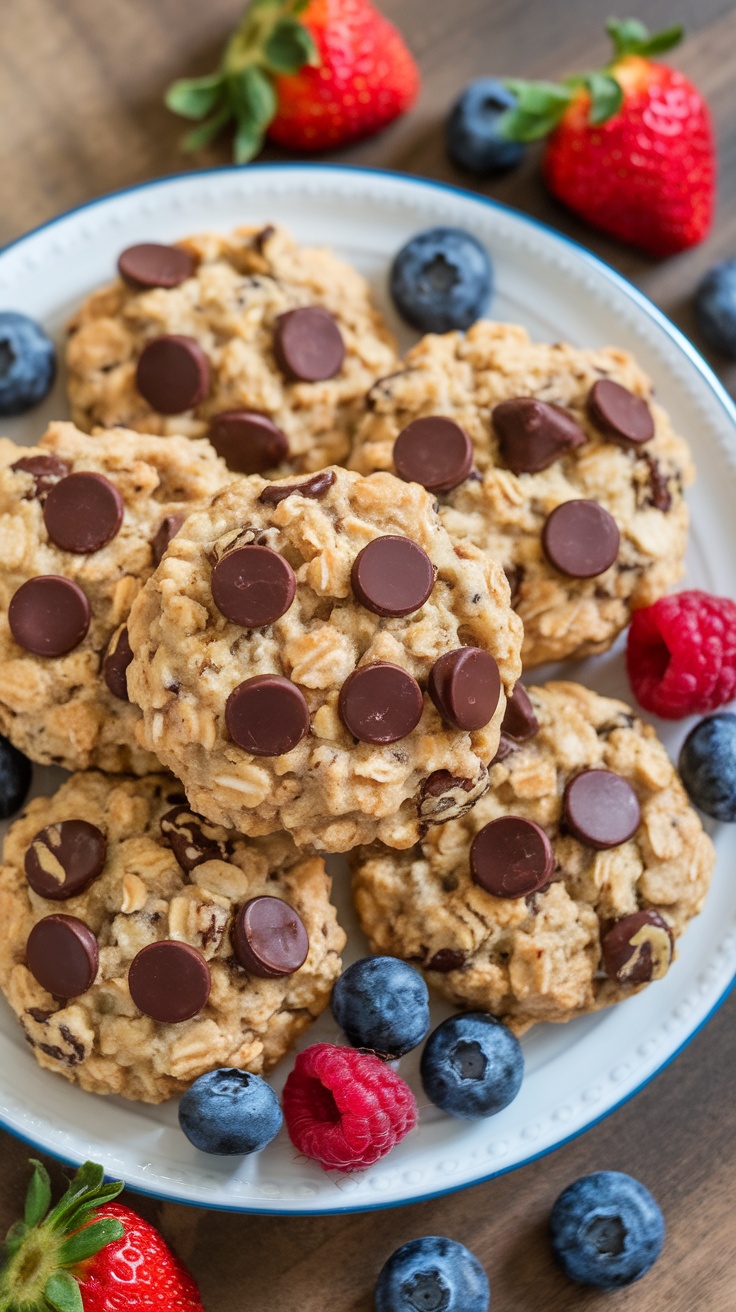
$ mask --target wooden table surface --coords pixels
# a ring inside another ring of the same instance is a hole
[[[364,1215],[307,1219],[230,1216],[132,1198],[133,1204],[159,1224],[200,1280],[206,1312],[370,1312],[376,1274],[393,1248],[412,1237],[439,1232],[472,1246],[490,1275],[493,1307],[511,1312],[552,1312],[609,1307],[649,1312],[732,1312],[736,1305],[736,1228],[733,1217],[736,1123],[733,1072],[736,1067],[736,997],[732,997],[679,1058],[628,1105],[558,1152],[508,1176],[426,1204]],[[175,76],[208,72],[242,5],[236,0],[0,0],[0,241],[8,240],[51,216],[96,195],[188,167],[225,162],[224,144],[186,162],[177,151],[182,127],[162,106],[162,91]],[[449,103],[467,80],[484,73],[551,77],[601,63],[606,51],[602,25],[612,6],[603,0],[384,0],[383,8],[402,27],[421,64],[424,83],[420,102],[413,112],[382,135],[335,156],[338,160],[401,170],[473,187],[446,159],[441,126]],[[703,269],[736,251],[736,11],[731,0],[639,0],[637,12],[654,29],[685,18],[690,37],[674,59],[708,94],[718,129],[721,172],[718,220],[704,246],[658,265],[596,234],[562,210],[543,190],[532,149],[520,170],[480,189],[551,224],[593,249],[639,285],[688,332],[693,332],[690,297]],[[603,1168],[626,1170],[643,1180],[663,1206],[669,1231],[664,1257],[642,1283],[613,1297],[577,1290],[558,1273],[547,1250],[546,1218],[559,1189],[582,1173]],[[26,1147],[0,1134],[0,1231],[16,1216],[26,1177]]]

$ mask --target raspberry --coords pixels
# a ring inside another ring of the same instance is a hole
[[[376,1056],[324,1043],[313,1045],[298,1055],[283,1091],[283,1111],[290,1139],[298,1151],[318,1162],[323,1168],[351,1172],[367,1168],[387,1154],[416,1124],[417,1114],[415,1099],[408,1085]]]
[[[667,719],[679,719],[690,714],[700,714],[718,708],[736,695],[736,602],[692,589],[663,598],[652,605],[634,612],[628,636],[627,670],[634,694],[645,709]]]

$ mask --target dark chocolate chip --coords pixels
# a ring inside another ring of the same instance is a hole
[[[206,397],[209,387],[210,369],[207,357],[197,341],[191,337],[180,335],[161,335],[148,342],[144,347],[139,358],[136,371],[136,387],[153,410],[161,414],[180,414],[194,408]]]
[[[489,723],[498,705],[501,688],[499,669],[494,659],[486,650],[472,647],[462,647],[444,654],[435,661],[430,674],[428,688],[430,696],[443,720],[457,728],[464,730],[479,730]]]
[[[159,823],[162,834],[168,841],[179,865],[185,873],[189,873],[198,865],[211,860],[228,860],[226,831],[190,809],[185,802],[175,806],[162,816]]]
[[[43,455],[22,457],[11,466],[12,471],[20,471],[30,474],[34,479],[34,490],[23,495],[25,500],[36,499],[43,500],[50,490],[61,479],[65,478],[69,475],[71,467],[67,462],[53,455]]]
[[[24,649],[40,656],[55,657],[64,655],[79,645],[87,634],[91,617],[90,607],[86,595],[76,583],[62,576],[36,576],[25,582],[15,593],[11,600],[8,611],[9,626],[14,639]]]
[[[123,250],[118,260],[118,269],[121,276],[127,283],[137,288],[173,288],[179,285],[194,274],[196,266],[194,257],[190,252],[180,247],[155,243],[140,243]]]
[[[105,476],[92,472],[72,473],[54,485],[46,497],[43,512],[46,529],[52,542],[63,550],[79,554],[90,554],[102,548],[116,536],[123,522],[124,504],[118,489]]]
[[[662,470],[657,460],[649,455],[644,456],[649,470],[648,487],[648,493],[646,504],[651,505],[662,513],[668,513],[672,505],[672,497],[667,476]]]
[[[639,984],[663,977],[671,962],[673,954],[673,938],[671,930],[660,914],[653,910],[644,910],[619,918],[603,935],[601,945],[603,964],[608,976],[625,984]]]
[[[413,677],[400,666],[387,662],[376,662],[359,667],[351,674],[342,686],[339,698],[339,713],[348,731],[358,740],[372,744],[387,744],[400,740],[412,732],[421,718],[423,707],[422,692]]]
[[[276,897],[260,896],[248,901],[238,912],[233,929],[233,944],[238,961],[249,973],[264,978],[277,978],[293,974],[304,964],[310,948],[306,929],[297,911],[286,902]]]
[[[422,787],[422,797],[438,797],[450,791],[459,788],[466,792],[470,792],[475,787],[476,781],[472,779],[454,777],[448,770],[437,770],[426,778]]]
[[[245,680],[230,693],[226,703],[225,716],[227,727],[233,741],[244,750],[256,756],[280,756],[293,750],[309,731],[310,723],[309,709],[301,690],[287,679],[273,674],[256,676]]]
[[[353,564],[351,575],[353,592],[360,603],[373,613],[383,617],[401,617],[415,612],[427,601],[434,585],[434,569],[426,552],[409,538],[396,535],[385,535],[370,542],[360,551]]]
[[[275,321],[273,343],[275,356],[280,369],[290,380],[310,382],[323,381],[334,377],[341,369],[345,353],[345,346],[340,329],[333,315],[322,307],[313,306],[299,308],[280,315]]]
[[[165,516],[151,543],[154,561],[156,566],[160,563],[170,543],[182,527],[186,517],[184,514],[176,513]]]
[[[542,531],[542,545],[549,562],[564,575],[576,578],[590,578],[604,573],[616,560],[620,543],[619,529],[613,517],[595,501],[581,499],[564,502],[555,508],[547,518]]]
[[[289,456],[289,446],[287,436],[266,414],[247,410],[234,410],[217,414],[211,419],[208,436],[211,443],[227,465],[229,470],[247,475],[263,473],[274,468]]]
[[[114,696],[123,701],[130,701],[127,684],[127,669],[133,659],[133,653],[130,645],[127,627],[123,626],[116,633],[111,640],[103,660],[103,674],[107,687]]]
[[[501,728],[503,733],[516,742],[521,743],[528,741],[536,735],[539,729],[539,724],[532,704],[525,687],[521,682],[517,682],[513,692],[507,701]]]
[[[610,379],[600,379],[592,386],[587,399],[588,414],[591,421],[607,438],[628,445],[640,445],[654,438],[655,427],[650,408],[644,399],[635,395],[626,388]]]
[[[554,870],[554,857],[548,837],[542,828],[531,820],[515,815],[506,815],[486,824],[476,835],[470,848],[470,864],[472,879],[489,893],[501,898],[521,898],[537,891],[548,883]]]
[[[258,499],[264,505],[275,506],[288,497],[297,494],[312,499],[321,499],[334,484],[336,476],[333,470],[322,470],[299,483],[271,483],[261,493]]]
[[[220,612],[230,621],[248,629],[262,628],[276,621],[291,607],[296,591],[296,579],[293,569],[286,559],[277,552],[265,546],[248,545],[227,552],[218,562],[212,573],[211,586],[213,599]]]
[[[604,769],[590,769],[582,772],[567,782],[563,799],[563,816],[569,830],[581,843],[599,850],[615,847],[627,841],[636,833],[641,821],[640,807],[636,793],[630,783],[620,775]]]
[[[516,474],[538,472],[545,469],[569,451],[587,442],[587,435],[571,414],[562,407],[529,397],[518,397],[496,405],[492,412],[492,422],[498,436],[501,457],[510,470]]]
[[[139,951],[129,966],[128,983],[131,997],[138,1010],[155,1021],[163,1023],[181,1023],[197,1015],[207,1004],[211,986],[210,970],[206,960],[194,947],[180,941],[164,940],[150,944]]]
[[[473,457],[472,443],[464,429],[453,420],[440,416],[428,416],[413,420],[399,434],[393,447],[393,459],[396,472],[404,481],[419,483],[428,490],[437,493],[448,492],[463,482],[470,473]]]
[[[467,813],[484,793],[488,786],[488,771],[482,766],[479,775],[472,779],[456,777],[446,770],[435,771],[424,780],[420,792],[418,804],[418,815],[425,824],[443,823],[449,819],[455,819]]]
[[[79,894],[102,873],[106,860],[107,844],[103,833],[91,823],[78,819],[68,819],[49,826],[36,833],[25,855],[24,867],[28,883],[39,896],[52,900],[65,900]]]
[[[97,941],[94,933],[83,921],[73,916],[57,914],[45,917],[35,924],[29,935],[26,947],[26,962],[29,970],[36,980],[47,992],[62,998],[74,998],[84,993],[92,986],[97,973],[99,957]]]
[[[426,964],[425,969],[435,971],[441,973],[448,973],[462,967],[465,963],[466,957],[461,951],[447,948],[438,950]]]

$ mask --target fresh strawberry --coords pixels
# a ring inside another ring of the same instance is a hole
[[[48,1173],[39,1161],[31,1161],[34,1168],[26,1199],[24,1221],[16,1223],[7,1234],[0,1269],[0,1312],[140,1312],[155,1308],[167,1312],[202,1312],[202,1303],[194,1280],[153,1227],[130,1209],[113,1201],[124,1187],[121,1182],[103,1183],[103,1168],[88,1161],[79,1169],[62,1198],[50,1212],[51,1191]]]
[[[265,136],[293,150],[318,151],[337,147],[380,130],[412,104],[418,92],[419,74],[415,63],[398,30],[367,0],[254,0],[226,48],[218,71],[214,75],[175,82],[165,97],[169,108],[187,118],[206,120],[184,139],[184,149],[195,150],[211,141],[229,121],[235,120],[234,156],[237,162],[247,162],[261,149]]]
[[[569,208],[600,229],[657,257],[671,255],[704,239],[711,225],[714,203],[716,164],[710,113],[702,94],[682,73],[650,58],[671,48],[682,38],[679,26],[652,36],[637,19],[610,20],[607,26],[615,47],[614,60],[602,70],[568,78],[562,84],[507,81],[518,101],[498,125],[502,135],[511,140],[528,141],[549,135],[542,164],[544,177],[552,193]]]

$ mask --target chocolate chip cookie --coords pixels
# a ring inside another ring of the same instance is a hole
[[[398,848],[412,845],[424,824],[468,808],[486,788],[488,764],[496,753],[505,702],[520,672],[521,624],[510,608],[508,584],[501,569],[469,543],[454,544],[443,528],[430,493],[385,473],[366,478],[336,467],[299,481],[271,482],[254,475],[217,494],[208,508],[190,517],[134,605],[128,628],[134,658],[129,671],[130,694],[143,710],[141,742],[183,781],[191,805],[212,820],[257,835],[285,828],[301,847],[341,852],[376,838]]]
[[[624,705],[576,684],[559,682],[515,692],[505,719],[501,748],[491,769],[489,791],[466,816],[429,832],[412,852],[398,853],[375,847],[354,854],[354,894],[360,920],[374,952],[391,954],[421,964],[431,984],[459,1007],[489,1011],[521,1033],[536,1021],[563,1021],[625,999],[668,971],[676,940],[704,904],[716,855],[656,733]]]
[[[92,772],[73,775],[52,798],[35,798],[7,833],[0,876],[0,985],[39,1063],[89,1091],[156,1103],[181,1092],[201,1073],[225,1065],[260,1073],[268,1072],[305,1028],[327,1005],[345,940],[330,901],[330,881],[321,858],[301,856],[285,835],[254,841],[212,825],[189,810],[179,784],[162,773],[131,781]]]
[[[347,457],[350,435],[367,390],[376,378],[396,367],[395,344],[374,305],[365,279],[329,251],[299,247],[283,229],[245,227],[228,235],[205,234],[168,247],[149,242],[126,249],[119,257],[119,280],[93,294],[70,322],[67,355],[70,400],[74,421],[85,430],[120,424],[145,432],[209,437],[232,471],[276,476],[313,471]]]
[[[505,567],[525,632],[522,656],[525,666],[604,651],[628,622],[632,608],[650,604],[666,592],[682,575],[688,520],[683,491],[694,475],[686,443],[674,433],[666,412],[653,401],[651,384],[631,356],[618,349],[578,349],[568,345],[533,343],[521,327],[480,321],[464,335],[427,336],[408,353],[402,371],[377,382],[368,394],[368,411],[357,431],[351,467],[363,473],[386,469],[425,486],[437,496],[444,525],[453,538],[474,543]]]
[[[92,438],[68,423],[53,423],[36,447],[19,447],[0,439],[0,731],[33,760],[75,769],[95,765],[111,771],[142,773],[159,767],[154,757],[137,744],[134,730],[141,713],[128,700],[126,669],[131,658],[126,625],[132,601],[194,504],[211,495],[233,478],[207,441],[154,437],[118,429]]]

